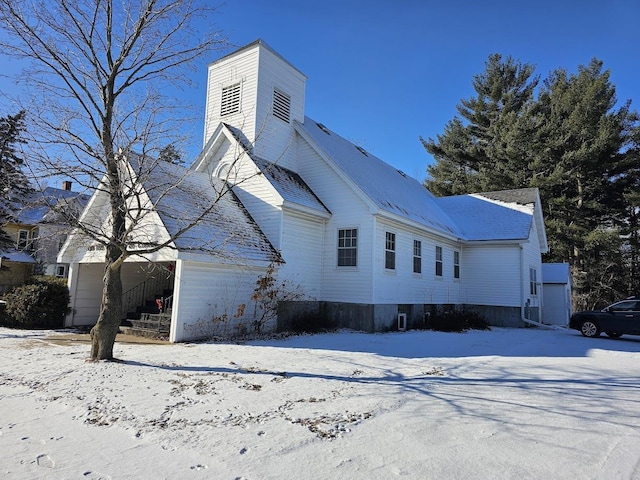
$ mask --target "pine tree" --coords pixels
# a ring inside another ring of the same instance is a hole
[[[17,146],[25,141],[20,137],[25,128],[24,123],[25,112],[21,111],[13,116],[0,117],[0,238],[0,249],[5,249],[11,247],[13,242],[3,228],[6,223],[13,220],[15,212],[26,200],[32,189],[27,178],[21,168],[24,162]]]
[[[169,162],[169,163],[181,165],[184,164],[184,161],[181,154],[173,144],[169,144],[161,149],[158,156],[158,160]]]
[[[603,62],[593,59],[588,66],[579,66],[577,74],[569,74],[563,69],[555,70],[544,83],[538,96],[533,116],[538,119],[538,127],[534,133],[533,150],[537,172],[531,184],[540,188],[542,196],[545,200],[547,232],[552,241],[548,261],[568,261],[572,266],[575,293],[573,306],[577,309],[591,308],[626,294],[620,282],[623,265],[621,250],[622,240],[615,219],[625,215],[624,199],[613,181],[626,171],[624,149],[636,115],[629,110],[629,102],[617,110],[615,88],[610,81],[610,71],[603,71]],[[603,272],[611,272],[603,277]]]
[[[512,188],[515,183],[526,183],[527,160],[523,146],[527,125],[522,117],[531,101],[539,79],[533,76],[534,66],[516,61],[510,56],[505,59],[499,54],[493,54],[487,59],[485,72],[474,77],[473,87],[478,96],[461,100],[457,107],[460,117],[456,116],[447,125],[443,134],[437,136],[437,141],[420,138],[426,150],[434,156],[436,163],[428,167],[429,177],[425,184],[434,194],[445,195]]]

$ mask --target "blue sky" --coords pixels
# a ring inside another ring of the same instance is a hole
[[[489,53],[500,53],[537,65],[536,72],[543,77],[559,66],[573,72],[597,56],[610,71],[620,100],[633,99],[633,107],[640,111],[640,0],[564,0],[528,2],[495,0],[477,1],[452,0],[336,1],[293,1],[230,0],[220,7],[216,26],[224,30],[235,45],[242,46],[260,37],[307,76],[306,114],[417,179],[424,179],[427,164],[433,161],[423,148],[417,137],[435,137],[456,113],[455,107],[459,100],[473,95],[471,84],[474,75],[482,73]]]
[[[227,0],[212,18],[213,28],[221,29],[238,48],[260,37],[307,76],[306,114],[410,175],[422,180],[428,163],[433,161],[420,144],[418,136],[435,138],[456,113],[456,103],[474,94],[471,84],[474,75],[484,72],[484,63],[490,53],[500,53],[538,66],[536,72],[544,78],[555,68],[564,67],[571,73],[597,56],[610,71],[620,100],[632,99],[634,108],[640,111],[640,0],[565,0],[526,2],[495,0],[476,1],[468,0],[341,0],[308,1],[292,0]],[[190,100],[204,113],[207,61],[195,73],[196,86],[189,94]],[[203,122],[202,117],[194,127],[194,156],[201,146]],[[13,113],[0,97],[0,114]],[[0,88],[7,88],[7,82],[0,79]]]

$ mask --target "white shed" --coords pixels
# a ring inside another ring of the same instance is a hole
[[[542,321],[546,324],[553,325],[567,325],[572,312],[571,309],[571,281],[570,268],[568,263],[548,263],[542,265],[542,272],[543,294],[544,304]]]

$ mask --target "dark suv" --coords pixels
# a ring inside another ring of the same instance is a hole
[[[634,296],[613,304],[601,310],[595,311],[586,311],[573,314],[570,319],[569,327],[580,331],[585,337],[595,337],[599,336],[601,332],[605,332],[608,337],[617,338],[624,334],[640,335],[640,296]]]

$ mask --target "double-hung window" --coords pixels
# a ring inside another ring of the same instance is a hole
[[[537,270],[534,268],[530,268],[530,294],[534,296],[537,295],[538,291],[537,278]]]
[[[460,252],[458,251],[454,251],[454,266],[453,264],[454,272],[453,271],[455,280],[460,278]]]
[[[386,232],[385,249],[385,268],[391,270],[395,269],[396,251],[396,237],[395,233]]]
[[[17,249],[22,251],[27,249],[27,251],[31,250],[33,246],[32,241],[33,243],[33,233],[28,230],[24,230],[20,229],[18,233],[17,243],[16,245]]]
[[[357,266],[357,229],[340,229],[338,232],[338,260],[337,262],[338,266]]]
[[[435,249],[436,258],[435,259],[435,275],[441,277],[443,274],[443,254],[442,247],[440,246],[436,246]]]
[[[421,244],[421,240],[414,240],[413,245],[413,273],[421,273],[422,261]]]

